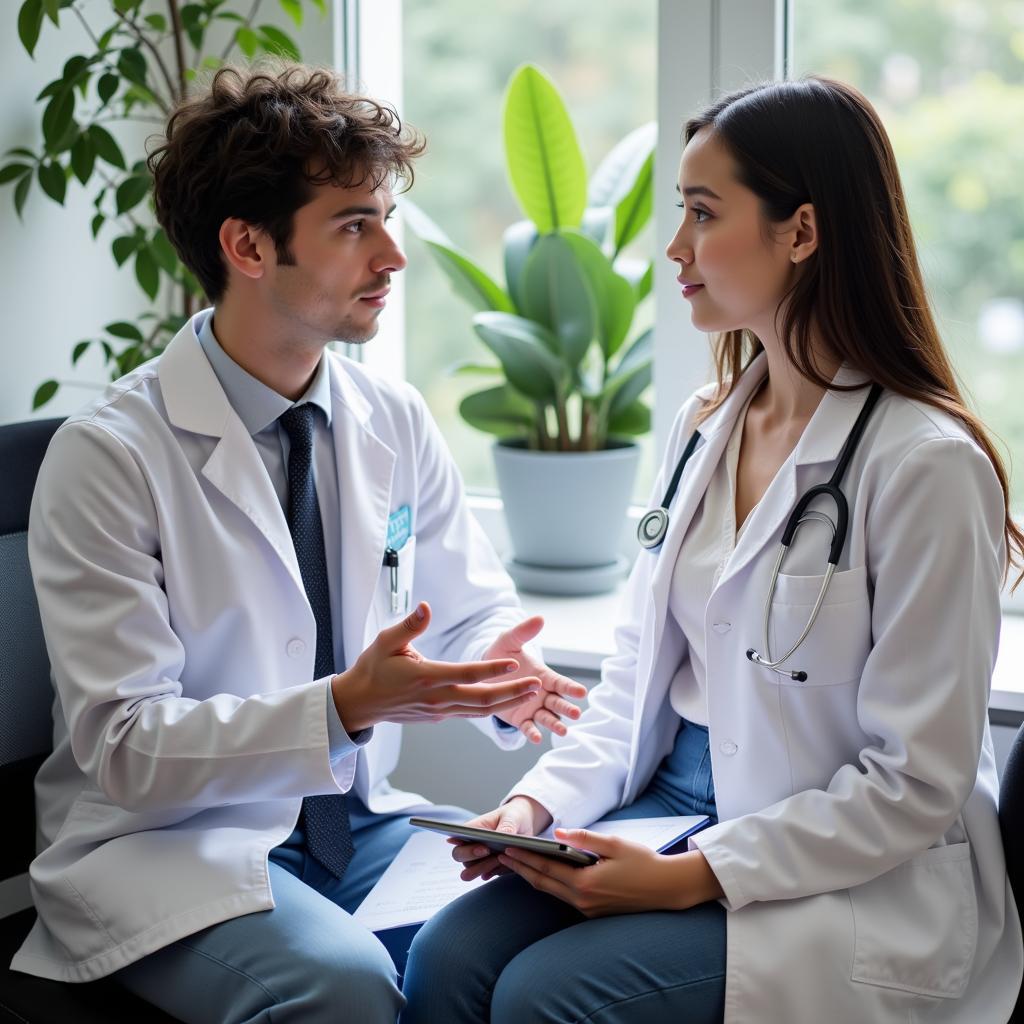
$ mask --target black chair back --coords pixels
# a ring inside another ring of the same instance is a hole
[[[36,825],[34,779],[39,767],[52,748],[52,689],[49,666],[27,554],[27,529],[32,494],[43,457],[61,419],[39,419],[0,427],[0,791],[4,796],[5,841],[0,844],[0,880],[25,874],[35,854]],[[108,979],[81,984],[65,984],[10,971],[8,964],[35,920],[35,911],[27,909],[0,919],[0,1020],[28,1024],[109,1024],[118,1020],[145,1024],[176,1024],[175,1019],[142,1001]]]
[[[28,563],[27,532],[31,496],[44,453],[61,419],[42,419],[0,427],[0,610],[0,765],[0,792],[5,793],[5,817],[10,829],[8,842],[0,844],[0,880],[25,873],[35,851],[35,810],[33,784],[35,773],[52,746],[52,694],[48,662]]]
[[[1024,726],[1022,726],[1015,737],[1002,774],[999,798],[999,819],[1007,866],[1007,870],[1020,917],[1024,922]],[[1024,1022],[1024,990],[1018,1002],[1010,1022]]]

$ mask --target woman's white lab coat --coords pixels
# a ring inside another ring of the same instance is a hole
[[[816,624],[790,665],[808,674],[801,684],[748,661],[747,648],[762,651],[763,610],[782,530],[800,494],[827,479],[868,392],[827,393],[794,450],[754,511],[706,607],[708,719],[719,824],[694,837],[725,890],[727,933],[726,1024],[903,1024],[913,1020],[994,1024],[1008,1020],[1023,974],[1021,931],[1006,875],[996,813],[997,781],[986,705],[1001,623],[999,597],[1004,558],[1002,493],[990,462],[957,421],[919,402],[883,393],[842,485],[850,503],[849,539]],[[680,544],[745,400],[767,371],[762,354],[727,401],[698,427],[703,438],[685,470],[661,551],[641,551],[630,580],[616,648],[582,718],[513,790],[533,796],[570,826],[591,821],[637,798],[672,745],[678,721],[667,700],[670,683],[686,643],[668,610],[669,588]],[[800,530],[778,583],[771,621],[773,654],[788,650],[806,623],[827,561],[828,540],[818,526]],[[694,427],[700,392],[679,413],[655,491],[657,502]],[[863,380],[844,368],[835,383]]]
[[[314,681],[315,621],[304,590],[284,513],[253,440],[228,402],[189,322],[158,360],[131,373],[57,432],[42,469],[32,508],[29,551],[56,688],[55,750],[36,778],[42,846],[29,874],[39,920],[12,963],[15,969],[62,980],[90,981],[217,921],[271,908],[266,854],[293,831],[304,795],[353,790],[377,813],[424,807],[424,798],[393,790],[386,780],[399,758],[400,726],[380,724],[367,744],[332,770],[328,754],[327,705],[330,676]],[[400,551],[400,590],[411,588],[415,555],[416,597],[432,604],[432,626],[417,645],[427,656],[458,661],[478,658],[498,633],[522,618],[511,582],[465,506],[460,478],[424,404],[411,387],[380,380],[357,364],[330,354],[331,420],[340,483],[343,645],[351,662],[382,628],[395,622],[382,561],[389,518],[408,505],[413,535]],[[494,736],[503,747],[522,742],[515,732]]]

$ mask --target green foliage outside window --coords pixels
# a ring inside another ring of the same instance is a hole
[[[1014,504],[1024,502],[1024,401],[1024,234],[1024,3],[1019,0],[926,0],[793,0],[794,74],[821,73],[844,79],[862,90],[877,107],[891,137],[900,168],[930,296],[953,360],[976,410],[1009,451]]]

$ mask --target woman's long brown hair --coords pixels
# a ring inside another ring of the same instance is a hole
[[[890,391],[926,403],[957,418],[990,459],[1003,490],[1008,570],[1024,561],[1024,534],[1010,516],[1007,472],[980,419],[966,407],[926,297],[896,161],[884,127],[869,101],[854,88],[828,78],[808,77],[800,80],[762,84],[732,93],[687,122],[684,135],[687,144],[700,129],[710,128],[736,161],[739,180],[759,197],[768,222],[785,221],[804,203],[814,206],[820,244],[780,304],[781,338],[791,361],[805,378],[826,389],[851,390],[855,387],[835,387],[815,366],[812,337],[820,338],[830,355],[850,365]],[[723,402],[763,346],[750,331],[735,330],[719,335],[714,346],[718,390],[700,414],[702,420]]]

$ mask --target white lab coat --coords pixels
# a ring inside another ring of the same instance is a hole
[[[177,939],[217,922],[273,906],[266,855],[293,831],[304,795],[353,790],[377,813],[424,807],[424,798],[392,789],[386,780],[399,758],[400,726],[378,725],[368,743],[332,773],[328,755],[327,678],[313,681],[316,624],[303,587],[284,513],[252,439],[229,405],[189,322],[158,359],[127,375],[57,432],[42,468],[31,514],[30,557],[56,690],[54,750],[36,779],[41,851],[29,873],[39,920],[12,963],[15,970],[78,982],[104,976]],[[379,379],[358,364],[331,354],[332,424],[340,488],[343,638],[350,662],[392,621],[388,577],[382,563],[389,514],[408,504],[414,535],[400,552],[400,588],[412,587],[415,560],[415,597],[432,603],[433,625],[417,645],[429,658],[477,659],[498,634],[522,618],[512,584],[463,501],[461,479],[423,402],[412,387]],[[496,731],[488,718],[483,724],[503,747],[520,745],[518,733]]]
[[[782,530],[799,495],[827,478],[868,392],[827,393],[794,450],[756,508],[706,606],[708,720],[719,824],[694,838],[722,884],[727,915],[726,1024],[904,1024],[915,1021],[998,1024],[1007,1020],[1019,989],[1024,956],[997,824],[997,778],[986,712],[1000,620],[999,592],[1004,558],[1002,494],[990,462],[957,421],[923,404],[885,393],[874,411],[843,485],[850,504],[849,537],[818,621],[790,665],[809,674],[800,684],[747,661],[747,648],[761,650],[764,605]],[[661,551],[640,553],[629,583],[616,647],[581,719],[512,791],[532,795],[567,825],[592,821],[638,797],[672,745],[678,721],[668,702],[668,689],[686,644],[668,609],[671,578],[682,539],[745,400],[767,371],[762,354],[727,401],[699,427],[703,439],[685,470]],[[772,618],[772,650],[776,658],[799,636],[819,590],[829,545],[817,526],[800,530],[778,583]],[[700,392],[677,417],[654,498],[657,502],[694,427]],[[844,367],[836,383],[864,380]]]

